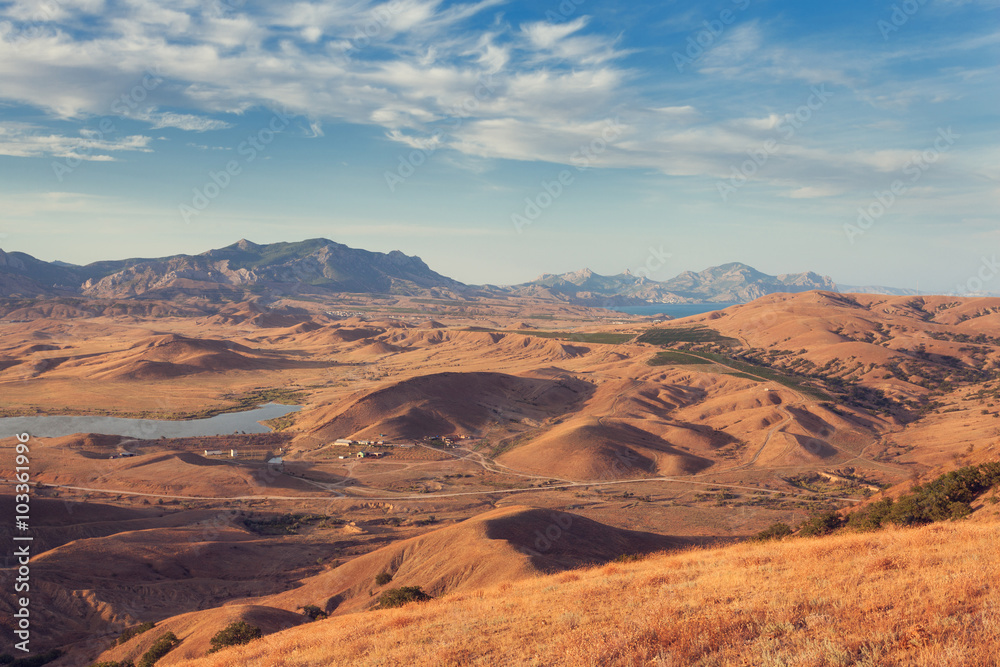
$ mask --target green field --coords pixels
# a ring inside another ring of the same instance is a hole
[[[654,357],[647,361],[647,365],[654,366],[700,364],[710,364],[714,362],[697,355],[669,350],[657,353]]]
[[[583,333],[525,330],[513,330],[489,329],[478,327],[469,327],[468,331],[484,331],[494,333],[511,333],[572,342],[599,344],[620,344],[628,342],[635,338],[635,334],[615,333]]]
[[[787,375],[772,368],[757,365],[740,360],[733,359],[720,354],[700,351],[686,351],[666,350],[658,353],[646,363],[651,366],[681,365],[696,364],[709,364],[714,363],[733,370],[730,375],[756,381],[773,381],[818,400],[830,401],[833,399],[828,394],[814,387],[804,384],[802,379]]]
[[[696,327],[679,327],[673,328],[667,327],[651,328],[637,338],[636,342],[658,345],[666,345],[683,342],[696,343],[718,343],[726,345],[739,345],[740,341],[722,335],[716,331],[708,328],[700,326]]]

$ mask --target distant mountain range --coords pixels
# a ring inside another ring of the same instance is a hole
[[[748,302],[767,294],[778,292],[799,292],[811,290],[837,291],[837,286],[830,278],[813,273],[787,274],[772,277],[742,263],[730,263],[697,272],[686,271],[667,281],[656,281],[627,272],[613,276],[601,276],[587,269],[559,275],[546,274],[533,281],[512,287],[516,293],[539,295],[547,294],[593,305],[606,305],[609,300],[616,306],[652,303],[727,302]]]
[[[435,272],[421,260],[396,251],[387,254],[356,249],[325,239],[313,239],[300,242],[259,245],[246,240],[197,255],[176,255],[164,258],[103,261],[80,267],[60,262],[46,263],[24,253],[0,251],[0,296],[19,294],[23,296],[73,294],[102,298],[148,297],[154,298],[211,293],[304,294],[343,293],[419,294],[431,290],[449,290],[465,287],[460,283]]]
[[[817,290],[846,291],[908,295],[917,292],[881,287],[839,287],[831,278],[811,272],[770,276],[742,263],[730,263],[696,272],[686,271],[667,281],[656,281],[627,272],[605,277],[587,269],[559,275],[545,274],[533,281],[513,286],[468,286],[431,270],[420,258],[394,251],[387,254],[356,249],[322,238],[292,243],[256,244],[246,240],[197,255],[177,255],[161,258],[100,261],[82,267],[62,262],[44,262],[24,253],[0,251],[0,297],[65,296],[73,295],[100,298],[144,298],[167,299],[179,296],[220,296],[236,298],[249,295],[273,296],[347,293],[452,296],[479,294],[497,296],[531,296],[581,305],[612,307],[663,303],[748,302],[771,293]]]

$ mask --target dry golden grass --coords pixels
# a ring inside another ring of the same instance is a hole
[[[653,557],[634,563],[607,565],[458,594],[400,609],[343,616],[278,633],[251,644],[183,664],[194,667],[324,665],[752,665],[756,666],[897,665],[998,665],[996,648],[1000,645],[1000,611],[995,584],[998,579],[997,521],[940,524],[914,529],[691,550]]]

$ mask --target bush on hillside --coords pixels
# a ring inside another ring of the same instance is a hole
[[[323,618],[327,618],[328,614],[317,606],[315,605],[306,605],[301,607],[303,615],[307,616],[313,621]]]
[[[180,643],[177,637],[171,632],[167,632],[159,638],[156,641],[143,655],[139,661],[137,667],[152,667],[157,661],[168,653]]]
[[[829,511],[813,515],[802,524],[799,528],[799,534],[806,537],[813,536],[819,536],[828,534],[839,528],[843,525],[843,519],[839,513],[835,511]]]
[[[877,530],[887,521],[893,510],[894,502],[892,498],[883,498],[848,515],[847,520],[847,525],[852,528],[859,531],[865,532]]]
[[[786,523],[778,522],[771,526],[757,533],[754,539],[758,541],[764,541],[782,538],[792,534],[792,529]]]
[[[382,586],[392,581],[392,575],[388,573],[384,572],[376,575],[375,580],[375,585]]]
[[[117,639],[115,643],[117,645],[121,645],[127,642],[134,637],[147,631],[155,627],[155,624],[151,622],[141,623],[140,625],[125,629]]]
[[[379,607],[384,608],[390,608],[399,607],[412,602],[424,601],[432,598],[422,591],[420,587],[414,586],[407,586],[388,590],[379,597],[378,602]]]
[[[229,646],[241,645],[262,637],[262,631],[260,627],[250,625],[244,621],[235,621],[218,632],[210,641],[212,647],[208,653],[213,653]]]
[[[992,462],[962,468],[943,475],[925,484],[916,486],[895,501],[888,497],[854,512],[848,518],[848,525],[859,530],[874,530],[890,523],[902,526],[922,525],[938,521],[960,519],[972,513],[971,503],[982,494],[1000,483],[1000,463]]]

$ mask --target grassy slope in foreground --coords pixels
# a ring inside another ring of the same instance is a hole
[[[938,523],[926,527],[691,550],[652,557],[639,562],[598,566],[442,598],[397,609],[344,616],[277,633],[252,644],[183,664],[201,667],[323,665],[872,665],[996,665],[995,647],[1000,645],[1000,604],[994,583],[999,580],[995,518],[977,522]]]

